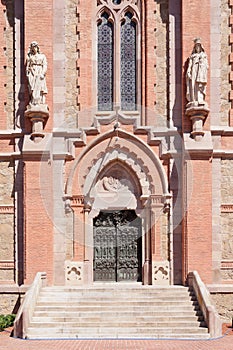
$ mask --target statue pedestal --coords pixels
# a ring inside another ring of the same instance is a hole
[[[44,137],[43,128],[44,130],[44,125],[47,120],[49,116],[49,112],[47,104],[30,105],[32,104],[28,105],[26,110],[25,113],[25,117],[29,118],[32,124],[32,133],[31,135],[33,139],[38,138],[42,138]]]
[[[209,109],[207,104],[199,105],[197,105],[190,103],[186,106],[186,114],[190,119],[192,122],[192,130],[191,134],[192,138],[196,141],[200,141],[204,135],[205,133],[203,129],[203,124],[209,113]]]

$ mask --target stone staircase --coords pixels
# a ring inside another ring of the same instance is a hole
[[[32,319],[27,330],[27,339],[95,338],[165,338],[206,339],[210,337],[194,294],[187,288],[182,286],[160,287],[121,283],[111,284],[97,283],[87,288],[81,287],[42,287]]]

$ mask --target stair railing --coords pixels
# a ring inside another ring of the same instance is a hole
[[[42,287],[46,286],[47,282],[47,277],[45,272],[38,272],[35,277],[34,281],[25,295],[24,299],[19,309],[14,322],[14,337],[22,338],[26,338],[27,336],[27,330],[30,324],[33,314],[35,307],[40,291]]]
[[[188,285],[193,288],[201,310],[202,312],[210,334],[211,338],[216,338],[222,336],[222,322],[215,308],[212,304],[210,298],[210,294],[207,288],[201,279],[197,271],[194,271],[189,273],[188,278]]]

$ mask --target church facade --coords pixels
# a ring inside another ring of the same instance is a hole
[[[233,2],[229,0],[186,1],[152,0],[41,0],[39,6],[36,0],[13,1],[5,0],[0,3],[1,37],[1,66],[0,143],[0,292],[4,297],[3,310],[13,310],[19,294],[31,284],[37,272],[46,272],[49,285],[88,285],[99,282],[135,282],[143,284],[162,285],[185,284],[189,273],[195,270],[214,293],[233,293],[233,179],[232,48]]]

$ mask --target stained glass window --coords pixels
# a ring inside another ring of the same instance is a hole
[[[109,17],[106,12],[101,16],[102,21],[98,25],[98,110],[102,111],[107,110],[113,110],[113,24],[109,21]]]
[[[125,16],[125,20],[121,26],[121,110],[136,110],[136,24],[132,20],[132,14],[128,11]]]

